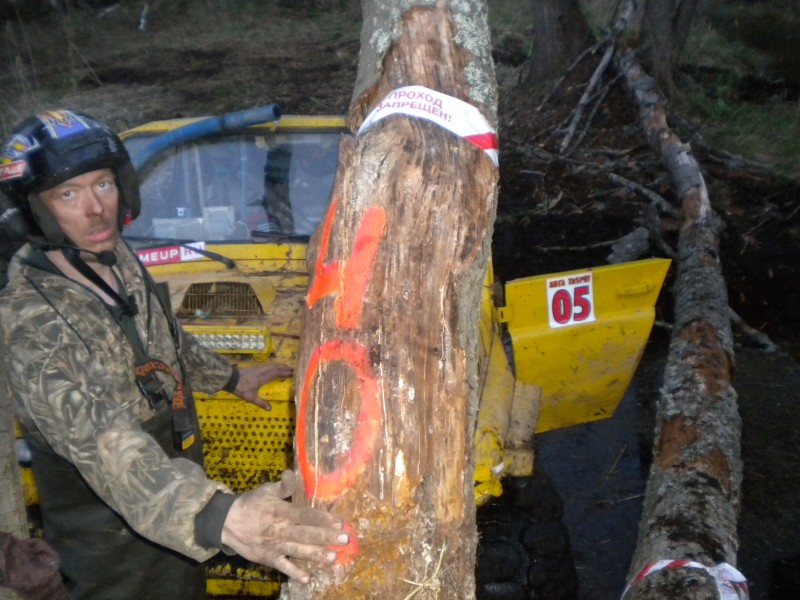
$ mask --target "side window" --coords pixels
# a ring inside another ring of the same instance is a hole
[[[338,162],[338,136],[325,136],[324,138],[308,143],[294,144],[289,178],[290,196],[294,220],[295,234],[311,235],[323,217],[329,202]]]
[[[339,133],[326,134],[302,134],[277,136],[267,152],[264,170],[264,199],[263,210],[253,222],[251,229],[264,233],[277,233],[310,236],[322,220],[329,203],[338,161],[338,151]]]

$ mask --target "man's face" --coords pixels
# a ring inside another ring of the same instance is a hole
[[[55,187],[38,193],[42,202],[55,218],[67,238],[78,247],[95,252],[113,251],[118,241],[117,218],[119,206],[119,195],[113,173],[110,169],[100,169],[79,175],[64,182]],[[90,260],[91,256],[85,257]]]

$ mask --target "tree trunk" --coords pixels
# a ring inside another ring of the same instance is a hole
[[[661,156],[672,177],[684,210],[678,245],[675,320],[658,409],[653,463],[647,484],[644,507],[637,546],[631,566],[629,587],[623,597],[630,600],[681,598],[691,600],[748,596],[735,569],[738,541],[736,530],[742,477],[740,450],[741,425],[735,391],[731,384],[734,361],[726,285],[721,272],[717,233],[718,219],[712,209],[703,177],[688,148],[669,129],[661,98],[652,79],[644,73],[629,52],[620,57],[619,66],[640,106],[640,118],[649,143]],[[730,590],[734,595],[720,595],[722,589]]]
[[[578,0],[531,0],[533,10],[533,54],[523,83],[536,93],[540,93],[542,82],[561,74],[568,65],[583,51],[593,44],[593,36],[584,16],[580,9]]]
[[[359,71],[348,120],[353,131],[364,124],[358,136],[344,138],[331,206],[309,263],[312,273],[298,365],[296,461],[306,495],[295,502],[322,506],[345,519],[354,541],[333,568],[317,567],[308,586],[293,581],[283,589],[285,598],[430,598],[461,600],[474,598],[476,534],[472,449],[478,398],[478,315],[496,208],[497,171],[495,162],[496,92],[485,3],[481,0],[365,0]],[[386,118],[365,120],[373,109]]]
[[[697,12],[698,0],[647,0],[645,4],[642,25],[643,46],[646,50],[645,63],[649,73],[654,77],[659,87],[667,97],[673,97],[675,90],[673,75],[687,41],[692,23]]]
[[[5,369],[0,367],[0,411],[3,416],[0,420],[0,479],[5,482],[0,493],[0,531],[5,531],[19,537],[28,537],[27,519],[23,499],[22,487],[15,449],[15,435],[12,403],[8,393],[7,379]],[[5,349],[2,337],[0,337],[0,357],[5,356]]]
[[[6,373],[4,368],[0,367],[0,412],[3,416],[0,420],[0,480],[4,483],[0,488],[0,531],[9,533],[19,538],[28,538],[27,520],[23,500],[22,488],[15,450],[15,437],[12,402],[8,394],[8,389]],[[3,587],[0,581],[0,600],[15,600],[20,597],[11,590]],[[0,357],[5,356],[4,338],[0,333]]]

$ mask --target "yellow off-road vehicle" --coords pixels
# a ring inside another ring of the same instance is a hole
[[[239,119],[177,119],[144,124],[121,134],[141,177],[142,213],[123,233],[157,282],[168,283],[173,310],[185,329],[235,362],[274,360],[296,365],[308,275],[305,248],[326,210],[337,164],[339,139],[347,133],[342,117],[283,116],[267,111],[256,126]],[[540,597],[574,598],[572,560],[550,560],[547,565],[559,564],[564,573],[535,574],[537,543],[530,530],[539,522],[531,516],[537,504],[547,504],[557,522],[561,513],[537,492],[532,440],[534,433],[611,417],[635,371],[654,321],[654,306],[670,262],[656,259],[563,273],[538,275],[498,285],[490,268],[485,280],[480,324],[483,384],[475,442],[475,493],[481,530],[477,580],[479,599]],[[223,392],[211,397],[197,394],[207,473],[240,492],[277,477],[293,465],[294,389],[290,381],[266,384],[260,394],[273,405],[269,413]],[[272,597],[280,591],[280,578],[271,570],[226,560],[209,566],[208,595]]]

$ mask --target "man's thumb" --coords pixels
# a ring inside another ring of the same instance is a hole
[[[279,497],[284,499],[293,495],[295,491],[297,478],[293,470],[285,470],[281,476],[280,487],[278,490]]]

